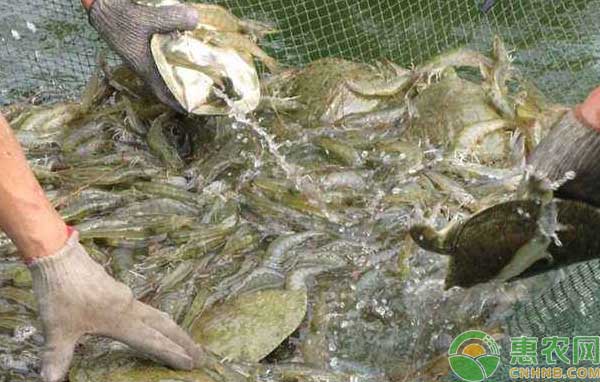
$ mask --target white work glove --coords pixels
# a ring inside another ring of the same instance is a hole
[[[124,343],[152,358],[173,368],[189,370],[207,361],[205,352],[180,328],[165,314],[134,299],[132,292],[128,287],[109,276],[102,267],[89,257],[85,250],[78,242],[78,235],[75,231],[62,249],[52,256],[41,258],[29,266],[32,275],[34,291],[37,299],[46,342],[42,357],[42,377],[45,382],[53,382],[62,381],[67,372],[72,359],[75,344],[82,335],[91,334],[109,337]]]

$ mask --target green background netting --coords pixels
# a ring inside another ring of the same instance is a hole
[[[446,49],[466,45],[479,49],[488,49],[493,34],[499,33],[515,52],[516,64],[554,100],[566,103],[578,102],[600,79],[600,71],[597,67],[600,14],[600,0],[498,0],[490,12],[484,16],[479,10],[481,0],[293,0],[226,0],[217,2],[227,6],[240,16],[271,22],[282,32],[265,42],[266,50],[289,65],[298,65],[326,56],[339,56],[354,60],[369,61],[386,58],[407,66],[417,64]],[[58,98],[73,95],[89,74],[100,46],[97,37],[88,25],[78,0],[0,0],[0,100],[7,101],[23,95],[41,91]]]
[[[419,63],[447,49],[465,45],[481,50],[489,49],[494,33],[500,34],[508,46],[515,50],[515,65],[552,99],[558,102],[572,104],[582,100],[587,92],[600,83],[599,55],[600,35],[600,0],[497,0],[496,6],[485,16],[479,10],[480,1],[474,0],[246,0],[226,0],[217,2],[232,9],[237,15],[273,23],[282,32],[271,37],[264,45],[271,55],[290,65],[301,65],[324,56],[336,56],[359,61],[390,59],[404,66]],[[94,31],[88,25],[78,0],[0,0],[0,104],[36,94],[55,99],[75,96],[93,69],[98,52],[103,49]],[[565,335],[598,333],[600,323],[600,267],[597,261],[566,269],[564,280],[535,301],[524,302],[508,325],[512,335]]]
[[[515,314],[506,321],[507,332],[511,337],[528,336],[539,338],[538,350],[542,349],[541,342],[542,337],[561,336],[571,339],[575,336],[597,336],[600,332],[600,322],[598,318],[600,314],[600,262],[595,260],[565,269],[563,278],[559,282],[536,298],[529,301],[525,301],[519,306],[515,307]],[[511,347],[509,339],[505,338],[500,344],[502,348],[502,356],[503,360],[499,369],[489,381],[504,381],[509,380],[510,358],[509,354]],[[539,367],[547,366],[543,357],[539,356]],[[589,361],[576,366],[589,367],[596,367]],[[558,366],[565,368],[570,366],[559,362]],[[571,357],[571,352],[566,356]]]

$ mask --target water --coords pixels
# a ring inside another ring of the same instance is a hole
[[[491,285],[471,290],[441,290],[448,259],[408,247],[408,239],[401,236],[413,219],[411,208],[381,205],[389,193],[399,195],[415,172],[396,174],[396,184],[381,173],[385,187],[374,184],[371,169],[354,169],[367,174],[356,187],[367,202],[358,206],[346,206],[340,216],[330,214],[322,197],[326,188],[313,181],[304,167],[285,154],[290,150],[260,122],[237,115],[233,127],[243,128],[257,137],[286,180],[291,180],[297,190],[315,204],[348,247],[328,247],[326,253],[345,254],[351,268],[320,279],[311,298],[312,311],[307,320],[323,330],[295,338],[300,342],[307,357],[313,356],[316,364],[346,372],[404,374],[408,366],[416,368],[428,363],[435,354],[445,352],[452,335],[477,325],[483,325],[551,283],[551,276],[501,288]],[[597,2],[571,0],[564,9],[561,2],[532,1],[513,9],[509,2],[500,1],[489,16],[481,16],[471,2],[447,1],[353,2],[333,1],[326,4],[311,0],[289,3],[282,0],[230,2],[230,6],[251,18],[276,21],[282,32],[266,43],[272,53],[288,63],[301,64],[326,55],[336,55],[358,60],[372,60],[386,56],[404,65],[421,62],[442,50],[464,43],[480,49],[487,48],[496,30],[516,49],[516,63],[551,97],[562,102],[575,102],[600,80],[596,71]],[[0,34],[5,52],[0,58],[0,104],[18,96],[41,92],[53,98],[75,95],[80,84],[89,76],[97,50],[97,41],[76,0],[59,9],[57,0],[40,5],[32,1],[19,3],[0,1]],[[4,294],[0,294],[0,357],[1,380],[35,380],[41,339],[35,312]],[[269,235],[312,223],[287,217],[265,224],[263,235]],[[5,277],[0,287],[15,287],[30,294],[30,288],[13,277]],[[254,161],[253,175],[264,175],[269,169]],[[314,248],[309,246],[300,250],[312,256]]]
[[[228,98],[226,94],[217,88],[214,89],[215,94],[226,102],[231,109],[230,116],[235,121],[232,126],[235,130],[241,126],[249,128],[253,133],[257,135],[262,143],[273,157],[277,165],[284,171],[286,179],[292,181],[298,191],[308,196],[310,202],[320,209],[329,221],[339,224],[339,220],[335,214],[329,211],[326,204],[321,197],[324,190],[310,178],[304,168],[297,164],[293,164],[288,161],[285,156],[280,150],[280,145],[275,142],[276,137],[272,135],[254,119],[236,108],[233,102]],[[256,167],[260,167],[258,163]]]

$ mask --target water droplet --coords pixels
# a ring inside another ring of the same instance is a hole
[[[26,325],[24,326],[20,326],[15,329],[14,333],[14,337],[15,341],[20,343],[24,342],[32,336],[37,332],[36,328],[30,325]]]
[[[29,21],[27,21],[26,24],[27,28],[33,33],[35,33],[37,32],[37,28],[35,24]]]

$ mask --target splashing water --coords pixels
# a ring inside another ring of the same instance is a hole
[[[276,143],[272,135],[267,132],[258,122],[249,118],[247,113],[241,110],[222,90],[215,87],[214,90],[215,94],[226,102],[230,109],[229,117],[234,120],[233,129],[247,127],[257,135],[260,139],[262,146],[268,150],[272,154],[276,161],[278,166],[285,172],[286,178],[292,181],[297,189],[306,194],[311,202],[321,209],[328,220],[334,223],[339,223],[341,218],[329,210],[326,204],[319,195],[322,195],[323,191],[306,173],[304,168],[298,165],[289,163],[283,154],[279,150],[280,145]]]
[[[286,177],[293,180],[298,177],[299,169],[298,167],[289,163],[286,159],[284,155],[279,152],[279,145],[275,143],[273,137],[262,127],[255,121],[248,118],[247,114],[238,107],[222,90],[215,87],[214,91],[217,96],[226,102],[230,109],[229,117],[233,118],[235,121],[233,125],[234,128],[241,127],[249,127],[257,136],[258,134],[264,149],[265,143],[267,149],[275,158],[279,166],[283,169],[286,174]]]

